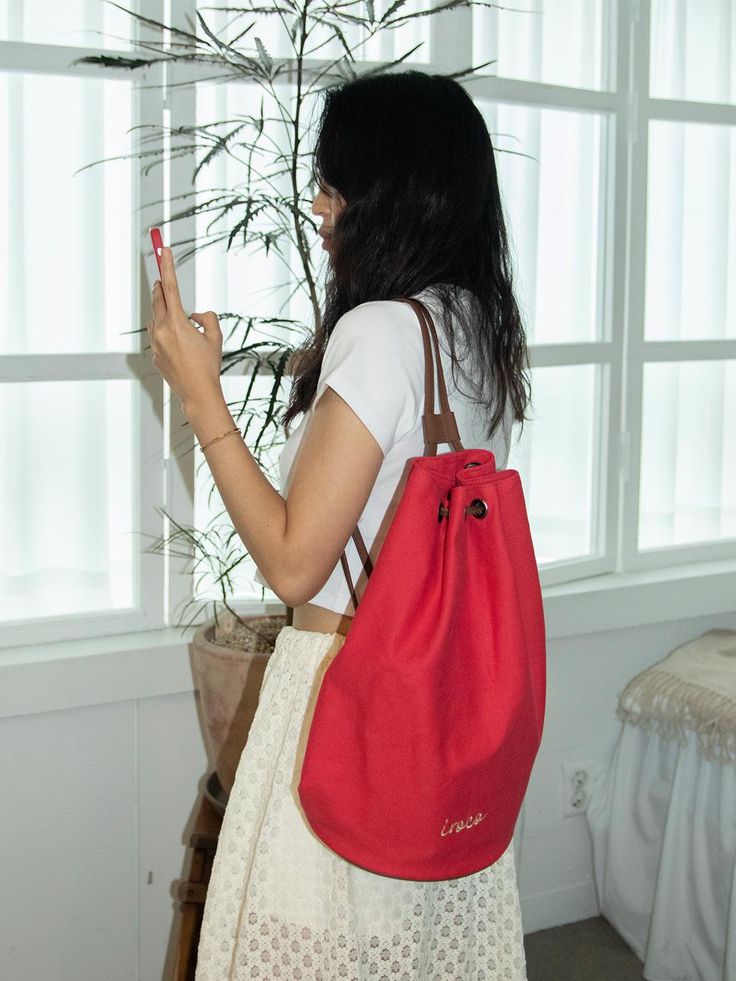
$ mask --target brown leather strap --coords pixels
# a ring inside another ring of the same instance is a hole
[[[455,452],[464,449],[459,433],[454,413],[450,408],[436,329],[430,312],[422,302],[413,297],[399,296],[396,300],[410,304],[417,314],[422,332],[425,367],[425,402],[423,418],[424,445],[425,455],[436,456],[438,443],[449,443]],[[361,533],[357,524],[352,537],[367,577],[372,573],[373,565]],[[358,604],[357,595],[353,584],[346,553],[342,552],[340,560],[356,612]],[[440,413],[434,413],[434,370],[432,348],[434,348],[434,359],[437,367]]]
[[[410,297],[398,297],[400,301],[410,303],[419,317],[422,332],[425,360],[425,409],[423,417],[423,427],[425,438],[425,455],[436,455],[438,443],[449,443],[455,452],[464,449],[461,442],[454,414],[450,408],[441,360],[440,348],[434,323],[429,310],[422,302]],[[434,359],[437,366],[440,413],[434,413],[434,399],[433,370],[428,331],[431,331],[432,341],[434,348]]]
[[[352,536],[361,561],[368,577],[373,571],[373,565],[364,542],[362,535],[356,525]],[[357,610],[358,602],[350,571],[346,554],[344,551],[340,557],[343,569],[348,585],[355,609]]]

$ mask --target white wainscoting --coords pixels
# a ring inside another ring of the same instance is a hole
[[[3,787],[0,829],[3,871],[0,931],[4,981],[162,981],[176,905],[171,883],[182,876],[193,809],[207,767],[196,695],[192,689],[188,644],[176,630],[158,653],[150,652],[145,681],[141,651],[131,653],[113,687],[95,704],[77,704],[64,694],[61,708],[47,709],[59,699],[59,677],[42,658],[12,669],[0,663],[0,678],[11,678],[17,707],[0,715],[0,771]],[[597,915],[590,837],[584,815],[562,818],[561,763],[589,759],[600,765],[609,758],[621,727],[614,714],[619,692],[633,675],[710,627],[736,628],[736,613],[552,638],[548,644],[548,686],[545,731],[527,792],[517,853],[525,933]],[[33,695],[32,684],[42,711],[28,712]],[[101,663],[90,661],[90,675],[104,670],[104,655]],[[141,674],[140,694],[134,698],[136,673]]]

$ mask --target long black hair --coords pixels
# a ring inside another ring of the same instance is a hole
[[[315,393],[326,344],[339,317],[360,303],[429,291],[440,305],[442,328],[452,360],[453,381],[458,363],[453,316],[462,335],[464,374],[473,389],[471,396],[488,407],[487,438],[501,426],[510,400],[514,420],[523,423],[531,395],[525,332],[512,288],[512,271],[492,144],[483,116],[460,83],[442,75],[411,70],[361,77],[325,90],[312,164],[314,181],[324,192],[345,200],[332,232],[324,314],[314,334],[299,351],[289,402],[282,419],[287,432],[292,418],[308,409]]]

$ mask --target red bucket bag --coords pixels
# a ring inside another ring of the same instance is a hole
[[[344,641],[323,674],[307,736],[298,787],[302,809],[314,833],[339,856],[370,871],[397,878],[437,881],[471,874],[495,863],[510,843],[542,735],[546,693],[546,639],[540,582],[519,473],[513,469],[497,471],[491,450],[463,448],[448,400],[435,327],[428,309],[415,298],[398,297],[416,310],[423,334],[425,366],[424,456],[410,458],[405,486],[374,567],[357,526],[353,537],[368,578],[359,605],[344,553],[341,559],[356,611]],[[437,367],[440,413],[434,413],[432,343]],[[437,455],[437,443],[446,441],[455,451]]]

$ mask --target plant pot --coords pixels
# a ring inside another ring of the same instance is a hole
[[[192,640],[192,667],[202,713],[205,742],[210,762],[216,771],[222,788],[228,796],[233,785],[235,774],[255,713],[265,670],[277,635],[286,622],[285,615],[243,617],[241,623],[228,612],[218,617],[219,625],[213,619],[200,626]]]
[[[204,791],[204,795],[210,803],[214,810],[220,817],[224,817],[225,812],[229,796],[222,787],[218,775],[217,770],[215,768],[207,774]]]

